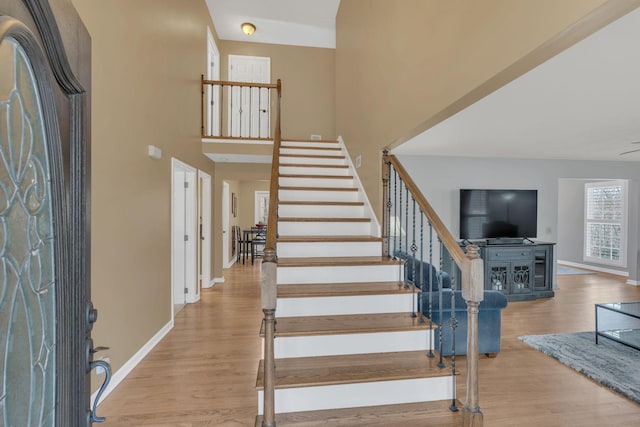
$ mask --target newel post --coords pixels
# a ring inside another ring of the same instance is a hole
[[[462,295],[467,304],[468,312],[467,356],[467,390],[466,401],[463,408],[463,419],[465,427],[483,427],[483,415],[479,406],[478,375],[478,307],[484,296],[484,272],[483,263],[478,254],[478,247],[474,245],[469,245],[462,266]]]
[[[275,361],[274,352],[275,316],[277,296],[276,285],[276,273],[277,263],[274,248],[265,248],[264,252],[264,256],[261,267],[261,292],[262,308],[264,315],[264,387],[263,416],[262,427],[275,427]]]
[[[389,188],[390,174],[390,167],[389,154],[388,150],[384,150],[382,158],[382,172],[383,194],[382,199],[383,203],[382,216],[382,255],[385,257],[389,256],[390,217],[390,212],[391,204]]]

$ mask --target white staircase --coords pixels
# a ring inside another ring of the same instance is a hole
[[[450,371],[436,367],[437,359],[427,358],[427,351],[434,348],[434,335],[428,324],[412,314],[415,309],[415,294],[401,284],[402,266],[390,259],[381,257],[382,244],[375,219],[366,216],[370,211],[343,147],[337,142],[307,142],[283,141],[280,156],[278,243],[276,333],[275,346],[276,368],[276,414],[285,414],[315,411],[323,418],[326,409],[370,407],[374,411],[390,414],[396,409],[406,417],[406,409],[401,404],[452,399],[454,385]],[[262,415],[262,364],[258,374],[258,410]],[[285,415],[277,416],[279,426],[286,425]],[[442,408],[449,406],[442,401]]]

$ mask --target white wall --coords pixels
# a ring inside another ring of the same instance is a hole
[[[629,189],[628,271],[630,280],[638,280],[638,249],[639,233],[638,223],[640,219],[638,203],[640,196],[640,165],[636,162],[596,162],[557,160],[539,160],[420,156],[410,156],[402,155],[397,157],[412,177],[422,192],[455,237],[459,237],[459,192],[460,188],[515,189],[538,189],[538,240],[556,242],[561,235],[558,231],[558,184],[560,179],[568,178],[585,180],[610,179],[628,179],[637,182],[630,182]],[[562,245],[575,244],[569,239],[563,239]],[[581,223],[583,217],[575,219]]]

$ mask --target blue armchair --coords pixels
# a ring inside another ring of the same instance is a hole
[[[442,355],[449,355],[453,354],[452,343],[452,331],[449,324],[452,310],[452,293],[454,296],[453,301],[455,316],[458,324],[455,335],[455,355],[463,355],[467,353],[467,305],[463,298],[458,283],[456,291],[451,290],[451,277],[445,272],[439,271],[433,266],[428,263],[417,260],[410,256],[401,256],[404,254],[396,254],[400,257],[407,260],[405,267],[405,273],[407,280],[414,283],[419,288],[423,290],[421,299],[419,303],[419,310],[427,317],[431,314],[431,320],[442,327]],[[479,304],[478,325],[478,331],[479,353],[494,356],[500,351],[501,337],[501,310],[507,306],[507,298],[501,291],[485,290],[483,301]],[[429,288],[431,288],[431,304],[429,304]],[[440,350],[436,344],[436,350]]]

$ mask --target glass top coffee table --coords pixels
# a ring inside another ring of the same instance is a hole
[[[604,337],[613,340],[638,350],[640,350],[640,302],[624,302],[620,303],[595,304],[596,335],[595,333],[596,344],[598,344],[598,337]]]

